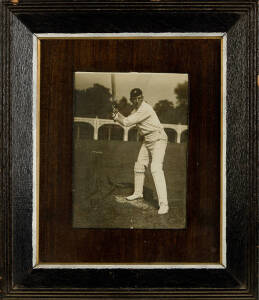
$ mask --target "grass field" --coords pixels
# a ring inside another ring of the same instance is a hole
[[[74,147],[73,196],[73,226],[77,228],[145,228],[143,229],[181,228],[185,228],[186,212],[186,205],[185,201],[186,193],[186,144],[168,144],[165,156],[164,167],[168,193],[168,200],[170,209],[168,214],[162,215],[157,215],[158,204],[156,192],[150,170],[147,171],[145,180],[144,191],[144,200],[129,201],[125,200],[125,196],[132,194],[134,185],[134,174],[133,169],[141,144],[137,142],[107,141],[79,140],[81,142],[75,142]]]

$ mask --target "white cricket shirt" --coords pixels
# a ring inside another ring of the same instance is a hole
[[[154,141],[160,139],[167,139],[167,136],[154,110],[151,105],[150,105],[144,101],[143,101],[140,106],[137,110],[133,110],[131,114],[127,117],[124,117],[122,114],[118,113],[115,118],[115,121],[119,122],[122,125],[126,127],[130,127],[131,126],[136,125],[141,135],[144,136],[145,141],[149,142],[150,141]]]

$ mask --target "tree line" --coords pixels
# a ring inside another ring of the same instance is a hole
[[[89,117],[94,118],[96,117],[106,119],[110,119],[112,112],[112,95],[109,89],[102,85],[97,83],[93,85],[93,86],[83,90],[75,90],[74,99],[74,115],[77,117]],[[159,100],[153,107],[162,123],[180,124],[184,124],[184,125],[188,123],[188,83],[187,81],[181,84],[178,84],[174,91],[176,95],[177,100],[176,104],[166,99]],[[115,102],[119,110],[123,115],[127,116],[132,112],[132,107],[130,103],[125,96]]]

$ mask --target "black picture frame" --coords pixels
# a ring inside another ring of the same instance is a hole
[[[258,44],[257,13],[257,0],[238,0],[192,1],[105,1],[74,1],[12,0],[1,2],[1,115],[1,212],[0,216],[1,234],[1,259],[0,266],[2,293],[3,299],[66,298],[121,298],[216,299],[257,299],[257,248],[258,154],[257,55]],[[228,38],[227,49],[227,107],[226,164],[227,224],[226,229],[227,251],[227,267],[223,269],[194,269],[190,268],[178,269],[56,269],[34,269],[32,263],[32,197],[33,174],[32,163],[33,157],[32,90],[33,76],[32,70],[33,52],[33,35],[41,33],[86,33],[155,32],[198,32],[202,33],[225,32]]]

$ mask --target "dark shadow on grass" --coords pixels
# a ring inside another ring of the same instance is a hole
[[[99,176],[97,180],[96,179],[92,181],[89,185],[89,190],[90,190],[85,197],[87,200],[92,202],[92,198],[97,198],[95,201],[99,198],[104,200],[106,198],[112,194],[116,189],[116,193],[121,194],[126,196],[132,194],[134,190],[134,185],[133,183],[125,182],[117,182],[113,180],[108,176]],[[158,203],[157,199],[154,198],[154,194],[153,190],[145,186],[144,185],[143,194],[144,200],[151,206],[155,208],[156,209],[158,209]]]
[[[144,200],[148,203],[153,207],[156,209],[158,209],[158,206],[157,199],[154,199],[153,190],[145,186],[144,185],[143,194]],[[122,182],[114,184],[116,185],[117,189],[119,189],[122,194],[124,194],[126,189],[129,190],[131,190],[133,194],[134,188],[134,183]]]
[[[156,209],[158,209],[158,203],[157,199],[154,198],[154,195],[153,190],[144,186],[143,195],[145,201],[147,202]]]

